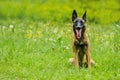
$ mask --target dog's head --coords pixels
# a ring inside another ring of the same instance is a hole
[[[79,40],[83,37],[83,36],[85,32],[86,28],[85,24],[86,26],[86,10],[85,12],[82,17],[83,18],[79,18],[78,19],[76,10],[73,10],[72,16],[73,28],[74,33],[76,38]]]

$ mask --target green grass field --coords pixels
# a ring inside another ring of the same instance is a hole
[[[60,0],[56,1],[52,0],[25,0],[1,0],[0,3],[0,80],[119,80],[120,78],[120,21],[120,11],[119,0],[100,0],[96,1],[78,0]],[[81,69],[77,69],[72,65],[68,63],[69,58],[73,57],[72,48],[72,27],[71,14],[73,9],[76,9],[81,17],[85,10],[87,10],[87,24],[88,22],[87,31],[90,39],[91,49],[91,55],[97,64],[96,68],[87,69],[83,68]]]

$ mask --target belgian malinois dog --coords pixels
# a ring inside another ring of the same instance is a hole
[[[69,62],[74,63],[76,67],[80,68],[81,67],[87,67],[85,68],[89,67],[88,68],[95,65],[95,62],[91,59],[90,50],[90,42],[88,36],[86,32],[86,10],[85,12],[82,17],[83,18],[78,18],[76,10],[73,10],[72,16],[73,28],[73,40],[72,45],[74,56],[74,58],[71,58],[70,57]]]

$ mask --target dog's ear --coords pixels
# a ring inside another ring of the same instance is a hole
[[[72,21],[73,21],[77,18],[77,14],[76,10],[73,10],[72,17]]]
[[[86,11],[85,11],[82,17],[82,18],[86,23]]]

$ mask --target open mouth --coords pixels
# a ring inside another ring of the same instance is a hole
[[[76,32],[76,36],[78,40],[79,38],[80,40],[81,36],[82,29],[77,29],[75,30]]]

